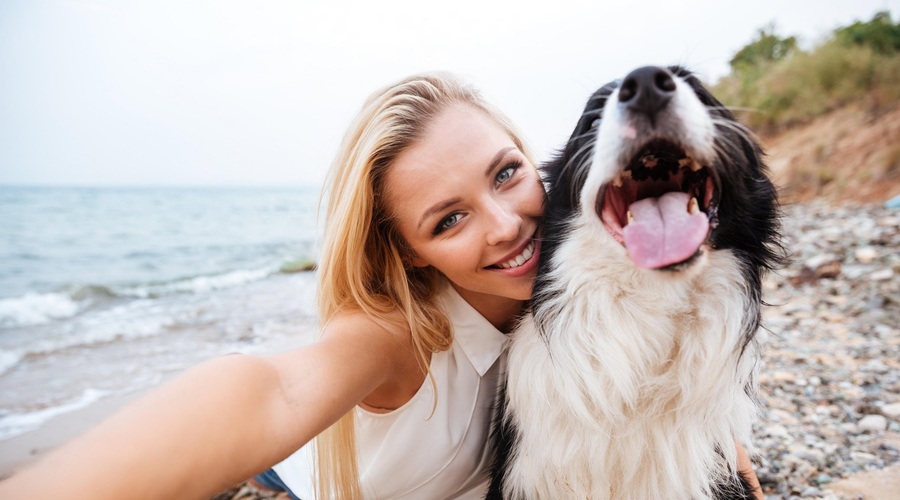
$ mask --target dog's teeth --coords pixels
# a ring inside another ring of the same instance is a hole
[[[628,210],[626,215],[627,217],[627,224],[631,224],[634,220],[634,218],[633,214]]]
[[[681,159],[678,161],[679,168],[683,168],[688,167],[691,171],[696,172],[703,168],[701,164],[697,162],[691,157],[686,157]]]
[[[699,207],[697,199],[693,196],[690,200],[688,207],[688,211],[691,215],[695,214],[699,212]]]
[[[612,182],[613,186],[617,188],[621,188],[622,186],[622,175],[620,174],[614,178]]]

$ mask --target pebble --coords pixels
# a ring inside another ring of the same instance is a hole
[[[860,420],[858,424],[859,430],[863,432],[873,432],[884,431],[887,427],[887,421],[885,417],[880,415],[867,415]]]
[[[871,247],[862,247],[857,249],[854,253],[856,259],[859,263],[864,264],[871,264],[878,256],[878,252],[875,248]]]
[[[805,498],[814,497],[820,497],[821,493],[818,488],[812,487],[808,487],[801,493],[801,497]]]
[[[900,403],[891,403],[893,404],[888,404],[881,407],[881,412],[886,416],[896,420],[900,420]]]

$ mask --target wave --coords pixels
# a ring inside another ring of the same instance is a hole
[[[20,362],[22,358],[21,354],[17,352],[2,350],[0,350],[0,375],[5,373]]]
[[[45,408],[37,411],[21,414],[14,414],[3,416],[0,420],[0,440],[5,440],[37,428],[47,421],[58,415],[68,413],[88,406],[105,397],[110,392],[89,388],[84,391],[80,397],[62,405]]]
[[[183,323],[191,324],[197,319],[190,315],[186,316],[168,302],[159,302],[167,297],[177,299],[178,295],[198,294],[236,287],[262,280],[274,275],[298,272],[278,266],[249,270],[239,270],[208,276],[200,276],[160,283],[118,287],[108,287],[97,285],[73,287],[67,291],[41,294],[31,293],[16,298],[0,299],[0,330],[10,328],[9,334],[17,336],[19,340],[7,340],[6,345],[0,348],[0,375],[5,374],[22,362],[66,349],[90,347],[114,342],[136,340],[160,335],[178,328]],[[32,328],[43,328],[40,333]]]
[[[190,277],[167,282],[114,288],[113,291],[120,296],[136,298],[156,298],[176,294],[203,293],[242,285],[261,280],[273,274],[278,270],[269,267],[252,270],[236,270],[214,275]]]
[[[27,326],[43,324],[56,320],[71,318],[80,312],[86,304],[80,303],[67,293],[27,293],[26,295],[12,298],[0,299],[0,327]]]
[[[295,269],[286,266],[302,262],[309,267],[308,260],[296,260],[277,266],[270,266],[254,269],[235,270],[217,274],[187,277],[165,282],[114,286],[94,285],[74,286],[62,291],[43,293],[29,292],[22,296],[0,299],[0,328],[9,328],[41,325],[56,321],[70,319],[95,305],[111,301],[115,299],[153,299],[172,295],[202,293],[239,286],[261,280],[275,274],[295,272],[299,270],[309,270],[309,268]]]

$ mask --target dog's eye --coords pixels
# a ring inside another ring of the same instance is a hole
[[[593,129],[599,126],[600,122],[601,122],[601,118],[598,117],[591,122],[590,128]]]

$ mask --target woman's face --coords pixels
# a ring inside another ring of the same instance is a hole
[[[484,113],[468,105],[458,104],[445,109],[434,118],[421,138],[398,156],[387,172],[386,187],[388,207],[397,219],[400,233],[415,252],[410,262],[416,266],[432,266],[444,274],[467,301],[488,318],[485,310],[529,299],[536,271],[539,246],[536,233],[542,213],[544,192],[537,172],[506,132]]]

